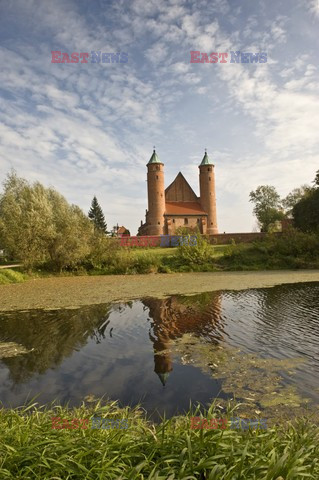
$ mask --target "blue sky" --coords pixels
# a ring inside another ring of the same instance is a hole
[[[219,231],[250,231],[256,226],[248,193],[261,184],[272,184],[283,197],[295,187],[312,181],[319,166],[319,119],[318,36],[319,0],[234,1],[226,0],[117,0],[113,2],[102,0],[79,1],[59,0],[0,0],[0,182],[12,166],[23,177],[54,187],[72,203],[77,204],[87,212],[94,194],[102,205],[109,228],[117,222],[126,226],[135,234],[147,207],[146,166],[154,145],[165,166],[165,182],[167,187],[180,170],[198,194],[198,166],[206,148],[215,165]],[[268,62],[263,64],[190,64],[190,50],[205,52],[268,52]],[[128,52],[128,63],[113,63],[61,64],[51,63],[51,50],[66,52]]]

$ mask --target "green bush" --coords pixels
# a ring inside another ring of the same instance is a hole
[[[20,283],[24,281],[25,280],[25,276],[21,273],[10,269],[1,269],[0,272],[0,283],[1,285],[13,283]]]
[[[190,235],[183,237],[187,241],[183,241],[181,245],[179,245],[177,252],[177,257],[182,265],[186,265],[190,266],[195,265],[201,265],[209,263],[212,259],[213,253],[213,249],[205,238],[198,232],[191,237],[196,237],[196,243],[194,246]]]

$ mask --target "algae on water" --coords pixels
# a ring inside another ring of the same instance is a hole
[[[284,385],[281,373],[286,372],[293,376],[297,367],[302,364],[305,360],[301,358],[284,359],[268,358],[261,358],[254,354],[243,353],[239,348],[227,347],[219,344],[213,345],[191,334],[187,334],[175,341],[171,347],[171,352],[180,358],[183,364],[189,364],[199,368],[206,373],[222,382],[222,391],[230,397],[242,401],[238,413],[253,418],[260,414],[270,419],[288,418],[292,415],[297,416],[307,411],[306,407],[309,400],[302,397],[294,386]],[[226,406],[227,401],[219,399],[220,404]]]

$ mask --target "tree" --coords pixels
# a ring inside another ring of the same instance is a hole
[[[92,224],[85,214],[77,206],[69,205],[65,198],[53,189],[47,189],[38,182],[31,184],[17,176],[15,172],[11,172],[4,183],[4,191],[0,198],[0,237],[4,247],[12,257],[21,261],[28,270],[45,263],[60,271],[67,266],[74,267],[86,258],[90,251],[90,238],[93,234]]]
[[[96,196],[94,196],[92,201],[90,210],[88,214],[88,216],[93,222],[96,229],[104,233],[107,233],[107,226],[103,212],[97,200]]]
[[[50,263],[54,270],[61,271],[66,267],[74,267],[89,256],[90,250],[91,239],[93,235],[93,227],[90,221],[81,209],[74,205],[70,205],[65,198],[53,189],[48,189],[48,197],[53,209],[53,214],[54,232],[48,243],[48,250],[50,258]]]
[[[290,218],[292,215],[292,211],[294,206],[306,195],[312,191],[312,187],[308,185],[301,185],[303,186],[294,189],[283,199],[282,204],[286,211],[286,213]]]
[[[319,232],[319,171],[317,171],[316,176],[314,182],[315,186],[307,192],[293,208],[292,213],[295,227],[305,232]]]
[[[260,227],[262,232],[267,232],[270,226],[276,221],[285,218],[285,215],[281,209],[281,202],[280,197],[276,190],[273,186],[266,185],[264,186],[260,186],[254,191],[250,192],[250,202],[255,204],[253,211],[257,218]]]
[[[0,223],[1,237],[5,248],[9,253],[9,255],[23,262],[28,271],[35,266],[48,260],[48,252],[47,248],[48,242],[54,232],[54,228],[52,214],[52,208],[46,194],[45,188],[38,182],[32,186],[25,180],[18,177],[13,170],[7,177],[4,183],[4,191],[0,198]]]

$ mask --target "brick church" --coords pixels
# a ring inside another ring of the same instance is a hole
[[[148,172],[147,174],[148,208],[146,215],[145,223],[141,223],[138,235],[173,235],[178,227],[185,227],[191,231],[198,227],[201,234],[218,234],[217,221],[214,166],[208,157],[206,150],[202,161],[199,167],[199,183],[200,195],[198,198],[180,171],[174,180],[165,190],[164,183],[164,165],[160,160],[154,149],[153,153],[147,165]]]

